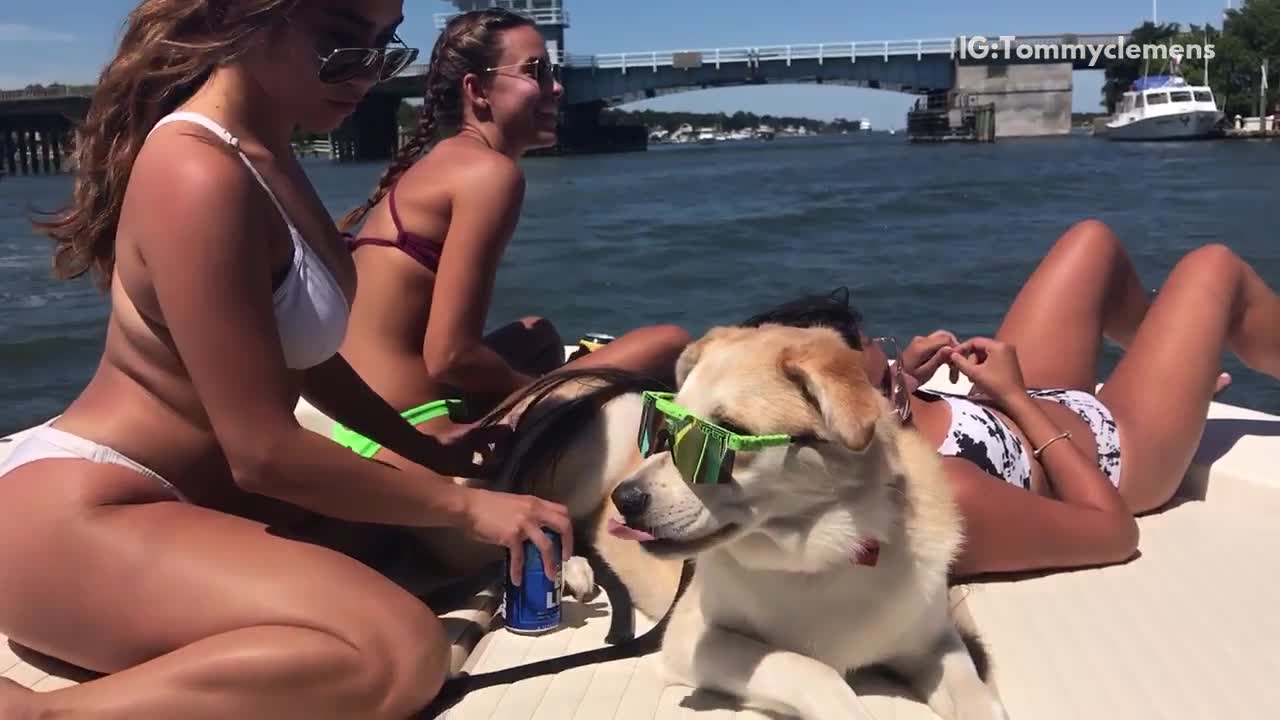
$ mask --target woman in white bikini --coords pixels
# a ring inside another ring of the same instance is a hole
[[[434,697],[447,672],[448,649],[441,624],[425,605],[353,555],[369,560],[376,527],[453,526],[486,543],[518,549],[526,538],[549,549],[542,526],[560,530],[569,554],[572,534],[565,508],[534,498],[460,488],[441,475],[486,473],[471,458],[501,437],[486,428],[446,445],[416,431],[361,381],[337,352],[345,333],[356,278],[350,255],[289,147],[296,126],[323,133],[339,125],[374,83],[397,73],[417,55],[395,38],[403,0],[145,0],[132,12],[118,52],[105,70],[76,143],[76,181],[71,206],[41,225],[56,242],[55,267],[64,278],[93,272],[109,292],[111,309],[102,361],[87,387],[61,416],[25,437],[0,469],[0,631],[16,643],[107,676],[78,686],[40,694],[0,680],[0,717],[406,718]],[[300,397],[414,462],[400,469],[364,459],[299,425],[292,411]]]

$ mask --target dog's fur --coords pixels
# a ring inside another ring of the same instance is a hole
[[[759,328],[716,328],[685,350],[677,365],[678,403],[703,416],[757,434],[785,433],[804,440],[789,446],[738,455],[731,484],[689,486],[664,452],[642,461],[634,447],[641,409],[635,387],[601,397],[584,381],[558,383],[551,409],[594,395],[598,401],[581,404],[575,432],[560,436],[558,460],[526,464],[533,443],[546,443],[546,432],[523,432],[506,483],[567,504],[579,529],[577,542],[589,542],[630,589],[636,608],[655,619],[671,604],[683,559],[696,556],[697,572],[673,613],[663,641],[663,663],[670,681],[731,694],[750,706],[796,713],[813,719],[869,717],[845,677],[849,671],[875,664],[892,668],[943,718],[1004,718],[1004,708],[981,679],[949,613],[946,573],[961,543],[961,519],[951,499],[936,452],[914,432],[899,425],[862,370],[859,355],[835,331],[767,325]],[[642,543],[605,532],[615,505],[629,526],[655,538]],[[880,547],[874,566],[855,564],[854,557],[873,542]],[[532,404],[528,423],[557,414]]]

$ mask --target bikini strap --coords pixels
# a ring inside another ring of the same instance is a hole
[[[181,111],[169,114],[156,123],[148,134],[148,136],[161,126],[176,121],[185,121],[200,125],[220,138],[235,151],[258,183],[266,193],[290,229],[296,233],[296,228],[274,193],[254,165],[240,148],[240,141],[225,128],[210,118],[202,114],[189,111]]]

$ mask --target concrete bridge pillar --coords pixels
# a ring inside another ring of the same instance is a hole
[[[6,127],[0,126],[0,172],[7,175],[16,175],[16,164],[15,160],[16,150],[16,146],[12,138],[12,132]]]
[[[997,137],[1064,135],[1070,133],[1072,98],[1072,66],[1070,62],[1026,64],[993,62],[988,64],[969,63],[957,64],[955,90],[971,95],[976,104],[993,103],[995,108],[995,129]]]
[[[335,159],[342,162],[373,162],[390,160],[398,148],[399,137],[397,114],[401,101],[399,96],[391,94],[373,94],[366,97],[357,109],[331,136]]]
[[[64,149],[70,121],[63,118],[50,117],[20,120],[0,121],[0,170],[9,175],[54,174],[62,171]]]
[[[32,174],[34,168],[32,147],[30,139],[30,131],[25,129],[18,129],[19,159],[20,169],[24,175]]]

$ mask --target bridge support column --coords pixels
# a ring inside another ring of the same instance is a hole
[[[68,143],[71,121],[63,117],[52,118],[0,121],[0,172],[9,175],[59,174],[63,169],[63,156]]]
[[[398,148],[399,137],[397,114],[401,101],[397,95],[374,94],[367,97],[356,110],[331,136],[335,159],[342,162],[380,162],[390,160]]]
[[[969,94],[977,104],[993,103],[995,108],[995,125],[996,137],[1063,135],[1069,134],[1071,125],[1072,91],[1072,63],[1028,64],[993,62],[989,64],[957,64],[955,90]]]
[[[4,174],[12,176],[17,174],[16,155],[17,151],[16,144],[13,140],[13,132],[7,127],[0,127],[0,169]]]
[[[53,155],[54,171],[60,173],[63,171],[62,165],[65,149],[65,140],[69,131],[67,128],[58,128],[51,131],[50,146]]]
[[[27,129],[22,129],[18,131],[19,142],[20,164],[23,175],[33,174],[35,170],[34,155],[31,139],[31,132]]]
[[[40,151],[41,168],[44,174],[52,174],[54,171],[54,156],[52,150],[53,133],[51,131],[49,124],[45,124],[38,130],[38,139]]]

